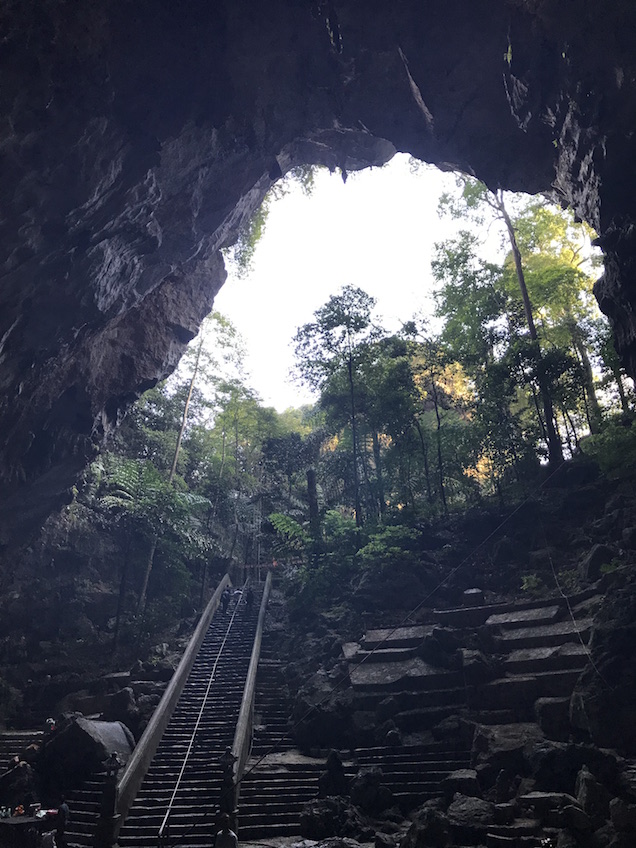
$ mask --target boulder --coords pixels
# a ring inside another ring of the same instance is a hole
[[[528,755],[528,761],[538,789],[550,792],[564,792],[572,795],[576,790],[576,778],[583,766],[587,766],[602,784],[613,789],[617,783],[619,770],[617,757],[611,751],[602,751],[590,745],[572,744],[545,741],[534,748]]]
[[[451,628],[435,627],[430,634],[426,635],[418,649],[418,654],[428,663],[435,667],[447,669],[456,669],[461,667],[460,640],[457,635]]]
[[[137,728],[140,715],[132,687],[127,686],[122,689],[111,696],[102,715],[103,720],[107,722],[121,722],[131,729],[138,739],[138,733]]]
[[[594,827],[591,817],[577,805],[573,804],[563,808],[563,814],[565,818],[566,827],[573,831],[577,832],[588,833],[592,831]]]
[[[381,769],[377,768],[361,769],[351,783],[350,790],[351,801],[366,812],[375,815],[393,806],[394,800],[392,792],[383,782],[383,775]]]
[[[447,811],[447,815],[454,839],[461,844],[475,840],[485,839],[487,829],[495,820],[495,805],[485,800],[457,793]]]
[[[578,573],[580,578],[585,581],[594,582],[600,578],[602,566],[609,564],[617,555],[615,550],[606,545],[600,544],[596,544],[581,561],[578,566]]]
[[[477,776],[477,772],[473,769],[459,769],[450,773],[442,782],[442,790],[449,803],[457,793],[467,796],[480,798],[482,795]]]
[[[478,685],[486,683],[498,676],[498,671],[485,655],[479,650],[474,650],[462,648],[460,652],[462,660],[462,669],[465,682],[469,685]]]
[[[518,801],[526,815],[533,815],[545,825],[552,827],[566,827],[568,823],[568,818],[565,812],[565,808],[576,807],[576,799],[566,793],[560,792],[552,792],[532,791],[519,796]]]
[[[626,756],[636,755],[636,723],[634,719],[634,704],[636,700],[636,575],[633,568],[622,568],[608,576],[613,578],[612,584],[596,617],[590,645],[593,662],[581,673],[570,699],[570,722],[575,729],[586,735],[598,747],[611,748]]]
[[[352,691],[336,690],[335,684],[323,670],[313,675],[310,680],[299,692],[295,701],[292,719],[294,726],[294,736],[300,749],[306,751],[316,747],[341,749],[349,747],[355,737],[352,719]],[[371,729],[375,726],[374,713],[371,713]]]
[[[432,801],[426,803],[413,814],[413,822],[400,844],[400,848],[445,848],[451,844],[451,837],[448,819],[438,808],[437,802]]]
[[[478,765],[488,762],[497,773],[501,768],[512,774],[528,774],[528,755],[546,739],[539,727],[533,723],[519,723],[502,725],[476,725],[472,750],[473,764]]]
[[[374,838],[374,832],[356,809],[348,801],[341,797],[328,797],[308,802],[304,807],[300,816],[300,830],[303,837],[314,840],[324,840],[333,837],[347,837],[369,841]]]
[[[616,831],[634,833],[636,833],[636,804],[632,804],[618,798],[615,798],[610,801],[609,810],[611,821]]]
[[[374,844],[374,848],[394,848],[397,844],[397,840],[395,836],[391,834],[387,834],[379,831],[375,833]]]
[[[76,718],[68,726],[57,732],[45,747],[42,757],[42,769],[46,779],[57,791],[66,791],[77,786],[93,773],[101,770],[103,762],[114,752],[118,755],[120,761],[125,765],[134,749],[134,741],[128,728],[120,722],[96,721],[84,718]]]
[[[571,731],[569,716],[570,698],[555,698],[547,697],[538,699],[535,703],[535,715],[539,726],[548,739],[559,741],[568,741]]]
[[[560,829],[557,837],[556,848],[581,848],[581,843],[573,833],[565,829]]]

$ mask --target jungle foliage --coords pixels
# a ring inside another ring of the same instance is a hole
[[[473,180],[460,178],[455,194],[441,199],[440,210],[462,221],[454,238],[437,245],[431,271],[435,282],[435,315],[413,317],[396,332],[388,332],[375,315],[375,300],[359,287],[345,284],[295,335],[298,379],[311,386],[319,398],[314,406],[280,413],[263,405],[246,377],[241,339],[228,321],[215,313],[171,379],[147,392],[131,411],[106,453],[91,468],[80,497],[116,529],[121,540],[120,592],[114,640],[121,639],[132,621],[138,628],[202,601],[211,575],[220,575],[231,564],[282,562],[312,596],[330,594],[354,575],[418,561],[422,527],[491,498],[514,499],[563,458],[586,450],[609,464],[616,438],[627,439],[633,403],[605,321],[591,296],[597,260],[590,246],[590,234],[568,214],[542,200],[494,194]],[[498,232],[501,240],[499,252],[485,252],[481,233]]]

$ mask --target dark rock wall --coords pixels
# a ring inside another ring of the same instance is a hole
[[[534,192],[552,190],[599,230],[607,258],[605,276],[597,286],[600,303],[615,323],[620,350],[634,375],[636,367],[633,200],[636,9],[631,0],[618,0],[609,6],[590,0],[364,0],[190,0],[181,4],[170,0],[1,0],[2,86],[0,90],[1,211],[0,366],[0,432],[4,435],[0,465],[5,507],[0,513],[0,535],[8,539],[7,509],[37,519],[28,490],[49,493],[47,508],[70,481],[95,442],[110,431],[132,400],[172,370],[226,276],[218,249],[231,243],[274,179],[297,164],[315,162],[352,169],[385,162],[397,148],[445,168],[460,167],[493,185]]]

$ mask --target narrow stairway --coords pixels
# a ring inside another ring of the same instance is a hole
[[[4,771],[10,759],[17,755],[20,755],[30,745],[34,743],[43,743],[44,739],[44,733],[40,731],[27,730],[21,731],[0,731],[0,773]]]
[[[548,738],[566,741],[569,737],[568,704],[576,680],[589,661],[587,644],[599,596],[591,589],[570,598],[560,597],[504,604],[437,610],[432,614],[437,623],[367,631],[363,642],[343,645],[359,716],[378,746],[385,732],[392,745],[355,751],[358,765],[378,765],[404,811],[412,809],[428,798],[453,795],[453,780],[459,786],[467,773],[458,771],[470,765],[471,728],[478,724],[492,727],[516,725],[521,729],[539,726]],[[534,815],[530,797],[518,799],[523,814],[515,819],[510,804],[496,804],[497,820],[487,828],[452,826],[454,846],[483,845],[513,848],[543,845],[546,838],[553,836]],[[419,747],[412,744],[418,736],[424,744]]]
[[[222,780],[221,754],[232,744],[255,634],[261,590],[255,587],[254,605],[250,614],[243,605],[232,619],[233,608],[224,615],[219,609],[214,617],[181,696],[118,839],[121,848],[148,846],[156,847],[160,828],[171,803],[166,845],[178,844],[180,848],[198,848],[211,845],[217,824]],[[199,728],[192,737],[200,713]]]
[[[239,836],[241,840],[259,840],[285,836],[300,836],[300,814],[305,803],[317,796],[318,778],[325,768],[325,760],[303,756],[294,748],[292,739],[288,735],[291,707],[281,669],[283,662],[275,657],[271,648],[271,639],[264,634],[257,678],[253,744],[246,774],[241,783],[239,799]]]

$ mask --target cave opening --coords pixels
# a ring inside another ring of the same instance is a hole
[[[6,71],[0,103],[2,277],[0,295],[0,572],[3,576],[0,717],[34,722],[42,718],[23,706],[54,708],[70,693],[65,707],[90,710],[94,691],[72,690],[76,666],[89,683],[112,659],[113,644],[153,649],[154,627],[178,619],[170,638],[180,639],[212,582],[231,562],[259,558],[257,531],[268,517],[262,503],[230,482],[223,492],[214,477],[200,497],[197,530],[219,519],[205,555],[182,554],[195,535],[167,535],[162,545],[144,512],[124,512],[129,477],[99,491],[107,472],[97,451],[124,432],[136,399],[171,374],[215,302],[222,309],[226,274],[222,257],[281,175],[310,164],[348,175],[347,191],[362,183],[367,166],[377,171],[399,151],[451,173],[454,168],[480,179],[496,191],[552,192],[597,231],[605,262],[594,291],[614,330],[619,356],[616,404],[621,404],[621,367],[636,375],[636,226],[633,116],[636,99],[635,6],[628,0],[608,5],[589,0],[447,0],[378,2],[305,0],[137,1],[129,4],[34,1],[2,4],[0,34]],[[550,535],[538,539],[537,504],[528,504],[522,536],[500,540],[483,559],[480,576],[492,591],[533,592],[551,573],[556,551],[573,586],[578,565],[588,574],[618,571],[622,609],[618,633],[633,625],[633,581],[620,567],[636,549],[632,490],[590,479],[579,465],[581,489],[549,493],[544,516]],[[366,285],[338,254],[330,232],[304,251],[321,281],[298,272],[278,295],[270,282],[235,283],[240,310],[250,305],[266,331],[261,351],[294,330],[275,330],[269,319],[302,288],[312,288],[317,298],[292,323],[303,323],[343,283]],[[366,225],[366,248],[394,302],[398,236],[422,249],[420,234],[403,224],[398,235],[376,217]],[[457,568],[448,538],[467,549],[497,522],[483,512],[474,489],[464,537],[443,537],[425,527],[418,539],[440,571]],[[446,519],[472,482],[453,473],[415,487],[386,507],[405,515],[417,497]],[[633,687],[625,687],[618,711],[602,691],[596,731],[613,746],[624,732],[633,752]],[[368,432],[364,487],[375,492],[361,508],[381,514],[383,496],[376,462],[386,444]],[[361,532],[351,483],[347,514],[327,517],[328,530],[356,551]],[[441,402],[429,401],[430,445],[414,430],[425,461],[440,464]],[[413,595],[414,580],[405,570],[400,587],[388,580],[373,601],[379,609]],[[164,480],[139,474],[130,503],[147,505]],[[413,554],[412,537],[390,525],[376,545]],[[103,509],[119,510],[115,523],[85,521],[88,499],[100,495]],[[144,568],[157,550],[145,620],[137,617]],[[174,429],[157,428],[142,450],[171,452]],[[562,387],[581,402],[581,431],[595,416],[575,380]],[[560,424],[570,455],[578,450],[577,424],[562,414]],[[237,428],[218,431],[218,478]],[[299,508],[289,478],[277,487],[292,519]],[[273,512],[272,527],[303,543],[298,527]],[[463,571],[445,599],[457,605],[472,575]],[[609,668],[619,679],[634,658],[623,640],[624,659]],[[390,372],[385,394],[398,409],[397,379]],[[307,475],[309,530],[318,500]],[[617,460],[628,469],[633,456],[626,437]],[[616,430],[627,437],[631,422],[626,415]],[[176,497],[169,505],[176,516],[185,499]],[[541,416],[539,391],[533,399],[537,422]],[[383,265],[379,250],[386,247],[392,264]],[[321,272],[313,249],[328,259]],[[234,457],[247,454],[234,437]],[[418,598],[430,590],[417,577]],[[193,443],[189,458],[205,454]],[[583,698],[578,719],[588,721]],[[162,670],[165,656],[149,660]],[[366,196],[367,212],[379,198]],[[394,318],[411,319],[402,307]]]

